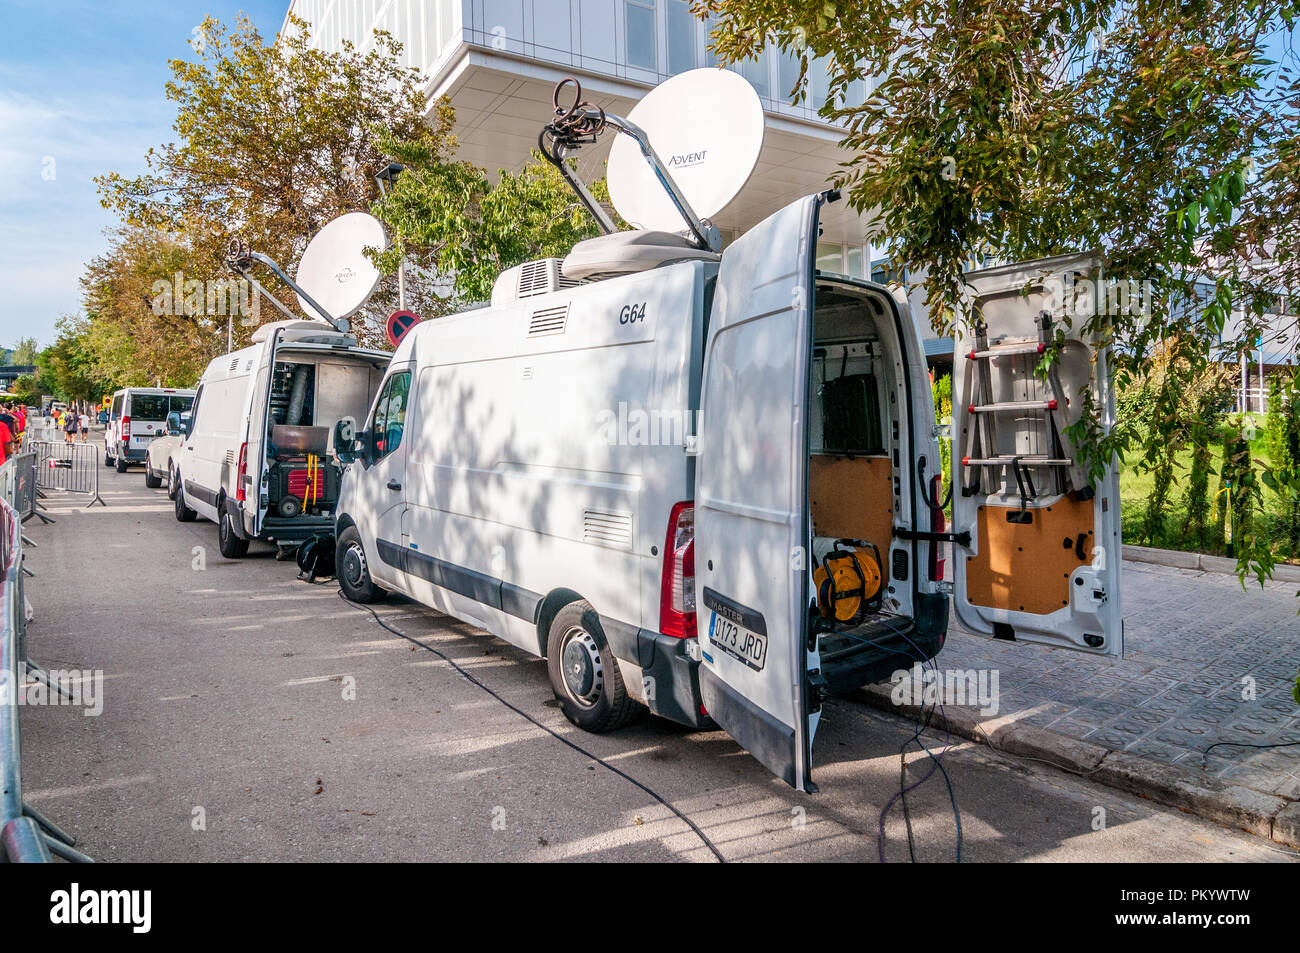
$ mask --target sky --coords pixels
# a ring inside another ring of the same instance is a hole
[[[227,22],[242,11],[268,36],[280,29],[289,0],[245,0],[241,2],[173,0],[0,0],[0,290],[0,347],[11,347],[20,337],[35,337],[43,346],[54,342],[57,318],[79,310],[82,265],[108,247],[103,231],[114,223],[111,214],[100,207],[94,177],[114,170],[131,176],[145,171],[144,156],[149,147],[173,141],[174,110],[163,94],[170,59],[191,57],[191,33],[208,13]]]

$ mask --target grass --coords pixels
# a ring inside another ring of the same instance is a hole
[[[1147,499],[1154,486],[1153,474],[1141,468],[1139,455],[1120,464],[1120,485],[1122,537],[1124,542],[1162,548],[1222,555],[1227,551],[1222,540],[1207,546],[1183,532],[1188,517],[1183,499],[1191,463],[1190,449],[1177,454],[1175,458],[1174,480],[1170,490],[1164,532],[1154,540],[1141,539],[1142,518]],[[1257,509],[1254,515],[1256,527],[1272,545],[1279,561],[1297,562],[1289,541],[1289,519],[1283,512],[1283,504],[1271,489],[1263,487],[1263,510]],[[1269,458],[1264,446],[1262,415],[1252,415],[1256,420],[1258,437],[1251,443],[1252,459],[1258,464],[1269,464]],[[1210,481],[1210,494],[1218,491],[1218,475],[1222,460],[1221,440],[1216,436]],[[1211,520],[1214,505],[1212,500]]]

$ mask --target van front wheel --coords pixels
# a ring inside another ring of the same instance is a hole
[[[577,727],[595,733],[603,733],[622,727],[640,713],[642,706],[627,694],[617,662],[612,654],[595,610],[584,600],[566,605],[556,616],[551,625],[547,644],[547,668],[553,690],[566,717]]]
[[[336,546],[336,576],[345,597],[354,603],[367,604],[382,601],[388,593],[374,583],[369,572],[367,559],[359,532],[355,526],[348,526],[339,537]]]

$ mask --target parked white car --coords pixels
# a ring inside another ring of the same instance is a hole
[[[156,435],[147,448],[145,464],[145,485],[150,488],[158,488],[166,484],[169,498],[174,498],[174,489],[172,477],[175,457],[183,443],[186,427],[191,415],[187,412],[183,414],[173,411],[168,415],[164,429]]]

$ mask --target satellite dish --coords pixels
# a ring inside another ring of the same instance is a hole
[[[658,156],[698,217],[711,219],[735,198],[753,173],[764,139],[765,119],[760,99],[750,83],[737,73],[718,68],[701,68],[678,74],[651,90],[628,115],[628,121],[643,129]],[[606,174],[611,202],[624,219],[638,229],[678,232],[688,227],[632,138],[620,135],[612,145]]]
[[[312,238],[302,256],[296,274],[296,282],[301,290],[298,296],[300,306],[307,315],[317,318],[318,312],[304,296],[303,291],[335,319],[344,319],[356,312],[372,293],[380,278],[380,272],[364,253],[366,248],[374,248],[381,251],[387,248],[387,236],[380,222],[368,213],[355,212],[345,214],[331,221]]]

